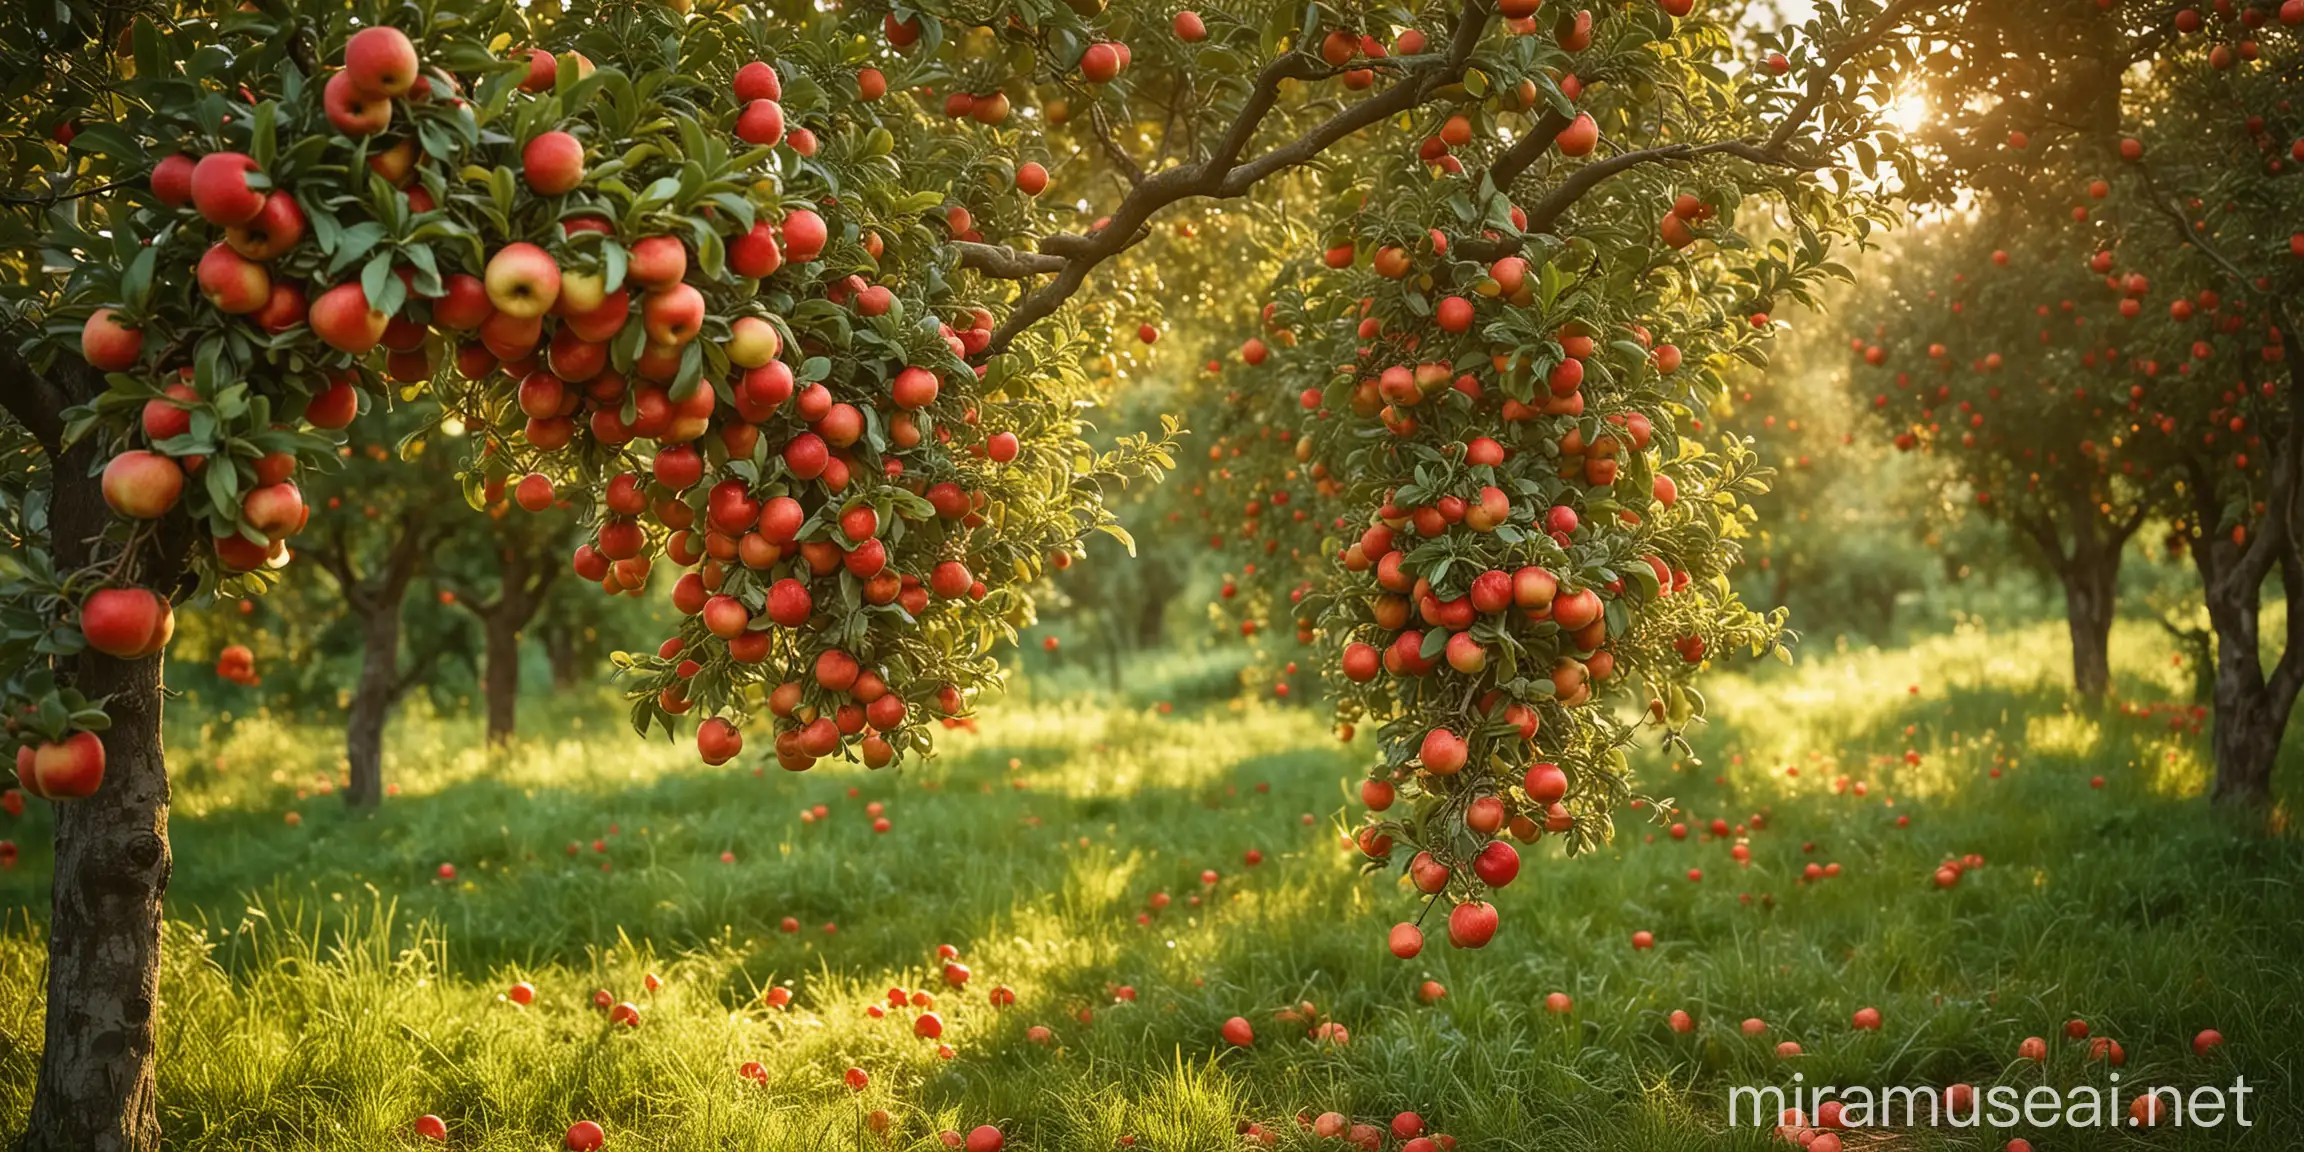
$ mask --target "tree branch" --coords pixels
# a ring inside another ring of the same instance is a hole
[[[64,429],[62,414],[71,401],[54,382],[37,372],[10,346],[0,345],[0,405],[35,437],[53,461],[62,458]]]
[[[36,196],[0,195],[0,204],[45,208],[65,201],[92,196],[136,184],[137,178],[124,178],[93,187],[76,191],[60,191]]]
[[[1141,165],[1111,135],[1109,123],[1100,105],[1091,106],[1089,119],[1091,130],[1102,151],[1132,188],[1142,184],[1145,174]]]
[[[1009,246],[960,241],[951,245],[960,252],[960,266],[997,279],[1028,279],[1036,276],[1061,272],[1067,263],[1064,257],[1043,253],[1025,253]]]
[[[1852,57],[1875,46],[1900,24],[1905,16],[1922,7],[1942,4],[1945,0],[1894,0],[1861,32],[1830,53],[1811,77],[1806,90],[1763,145],[1764,152],[1780,155],[1802,125],[1830,93],[1833,81],[1842,66]]]
[[[1216,149],[1205,160],[1145,176],[1123,199],[1103,229],[1077,238],[1049,237],[1041,242],[1040,251],[1065,258],[1055,280],[1026,295],[993,334],[979,360],[1003,353],[1020,333],[1050,315],[1081,288],[1096,266],[1138,241],[1151,215],[1181,200],[1198,197],[1229,198],[1241,196],[1267,176],[1310,160],[1344,137],[1420,104],[1439,88],[1459,80],[1493,13],[1493,0],[1465,0],[1445,55],[1394,58],[1388,66],[1400,70],[1400,79],[1383,91],[1321,122],[1301,137],[1244,162],[1240,159],[1277,103],[1283,81],[1316,78],[1328,71],[1310,52],[1307,37],[1263,67]]]

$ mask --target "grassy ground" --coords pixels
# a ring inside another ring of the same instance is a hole
[[[2251,1082],[2251,1130],[1903,1130],[1881,1148],[1995,1148],[2021,1134],[2040,1148],[2294,1148],[2304,1141],[2304,845],[2225,829],[2205,810],[2203,742],[2158,714],[2091,718],[2068,709],[2056,629],[1959,633],[1899,652],[1810,652],[1801,669],[1716,681],[1701,763],[1647,765],[1650,790],[1677,798],[1694,830],[1684,842],[1626,812],[1614,850],[1574,862],[1543,846],[1498,900],[1504,927],[1488,949],[1391,960],[1382,930],[1415,906],[1389,879],[1360,878],[1337,841],[1361,760],[1309,712],[1207,700],[1207,667],[1174,662],[1140,670],[1123,699],[1017,695],[929,768],[894,774],[699,769],[685,746],[641,745],[596,701],[536,706],[522,723],[538,737],[491,759],[469,723],[413,718],[393,733],[395,795],[375,819],[352,819],[315,787],[337,772],[336,734],[255,717],[176,731],[175,871],[161,1066],[164,1123],[176,1148],[411,1147],[414,1117],[437,1112],[458,1149],[545,1149],[577,1118],[603,1122],[612,1148],[935,1148],[939,1131],[998,1123],[1018,1149],[1238,1149],[1246,1121],[1275,1130],[1282,1147],[1340,1146],[1299,1130],[1295,1117],[1334,1109],[1373,1123],[1411,1109],[1470,1148],[1691,1149],[1782,1147],[1767,1132],[1726,1127],[1725,1092],[1734,1084],[2107,1084],[2061,1027],[2075,1017],[2124,1045],[2123,1086]],[[0,889],[0,1137],[22,1126],[39,1039],[48,828],[37,811],[0,827],[25,850]],[[2185,683],[2152,630],[2118,636],[2125,696],[2163,701]],[[870,1016],[892,987],[932,990],[953,1056],[912,1035],[913,1010]],[[1308,1000],[1349,1042],[1315,1043],[1274,1013]],[[1703,826],[1761,815],[1743,868]],[[639,1005],[640,1028],[612,1027],[589,1003],[596,988]],[[1987,861],[1947,892],[1929,883],[1939,861],[1974,852]],[[974,974],[963,990],[943,986],[934,949],[949,942]],[[1254,1022],[1255,1046],[1229,1050],[1217,1032],[1233,1014]],[[2045,1066],[2016,1059],[2025,1036],[2051,1038]],[[2206,1026],[2230,1041],[2204,1060],[2187,1045]],[[1885,1016],[1879,1033],[1849,1027],[1865,1005]],[[521,979],[537,988],[527,1009],[502,995]],[[1802,882],[1808,863],[1839,865],[1834,878]],[[1690,1036],[1665,1025],[1674,1008],[1695,1017]],[[861,1093],[841,1085],[851,1065],[871,1074]]]

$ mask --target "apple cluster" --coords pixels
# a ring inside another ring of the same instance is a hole
[[[450,21],[424,34],[372,26],[345,35],[334,67],[263,93],[245,85],[217,136],[147,132],[184,143],[152,165],[141,210],[121,228],[152,240],[85,296],[79,352],[113,384],[92,408],[110,448],[102,490],[127,525],[185,517],[208,527],[193,563],[211,588],[250,591],[287,563],[308,515],[296,477],[335,458],[338,433],[362,413],[429,390],[445,415],[427,434],[467,445],[466,491],[477,508],[577,506],[590,526],[570,565],[610,595],[665,591],[687,622],[653,651],[619,656],[639,729],[692,717],[699,756],[715,765],[741,754],[748,719],[768,713],[777,762],[796,771],[832,755],[880,766],[931,748],[935,721],[959,719],[999,673],[990,646],[1032,618],[1031,586],[1109,517],[1099,485],[1152,467],[1160,452],[1089,453],[1074,413],[1087,382],[1058,349],[1028,335],[990,359],[999,297],[960,272],[950,242],[982,239],[983,219],[1046,187],[1047,169],[929,136],[921,105],[863,81],[872,70],[798,40],[775,54],[674,73],[642,52],[599,68],[581,53],[523,45],[506,56]],[[91,648],[126,660],[160,651],[174,627],[171,603],[119,564],[79,600],[77,622]],[[131,552],[154,536],[131,527],[117,543]],[[624,21],[678,21],[670,13],[632,12]]]

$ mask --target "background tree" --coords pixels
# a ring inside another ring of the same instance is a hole
[[[1894,446],[1949,458],[1963,499],[1986,516],[2006,522],[2064,591],[2076,691],[2100,699],[2109,689],[2109,642],[2123,553],[2148,518],[2165,508],[2173,478],[2160,460],[2118,455],[2137,439],[2148,392],[2144,383],[2121,384],[2133,374],[2119,345],[2136,333],[2088,263],[2110,264],[2073,243],[2086,238],[2023,227],[2037,213],[2002,207],[1976,220],[1933,224],[1914,258],[1901,262],[1900,288],[1883,302],[1869,331],[1850,342],[1860,381],[1880,388],[1868,402],[1888,422]]]
[[[2170,476],[2168,513],[2188,543],[2216,639],[2215,800],[2257,811],[2270,804],[2270,774],[2304,677],[2304,622],[2294,613],[2267,669],[2259,626],[2265,584],[2276,574],[2290,600],[2304,593],[2304,537],[2295,523],[2304,473],[2304,426],[2289,406],[2304,355],[2295,343],[2304,203],[2295,176],[2298,25],[2304,23],[2304,3],[2110,7],[2076,1],[2023,9],[1974,2],[1940,24],[1925,81],[1942,119],[1924,142],[1941,197],[1964,185],[2006,205],[2057,205],[2023,217],[2033,231],[2064,233],[2100,253],[2091,269],[2110,278],[2104,296],[2126,296],[2120,317],[2149,323],[2116,341],[2142,411],[2118,450],[2156,459]],[[2079,398],[2052,413],[2057,422],[2086,422],[2098,398]]]
[[[453,452],[415,437],[437,416],[437,410],[420,403],[362,422],[351,431],[342,452],[343,465],[315,487],[319,502],[307,536],[316,565],[330,576],[345,616],[359,626],[360,665],[346,716],[347,805],[370,809],[382,800],[384,728],[401,699],[428,676],[442,652],[437,644],[403,644],[404,606],[409,594],[463,525]]]

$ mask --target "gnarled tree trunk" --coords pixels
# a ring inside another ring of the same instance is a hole
[[[103,699],[112,725],[101,737],[107,755],[104,781],[92,797],[57,803],[44,1050],[22,1147],[30,1152],[145,1150],[160,1147],[155,1064],[162,907],[172,862],[167,833],[170,793],[162,742],[162,655],[124,661],[89,651],[67,660],[60,669],[71,685],[91,699]],[[51,545],[61,569],[81,568],[93,560],[90,546],[113,521],[97,480],[88,475],[97,451],[92,437],[56,458],[49,521]],[[179,514],[158,522],[158,537],[144,546],[142,564],[129,574],[141,585],[172,596],[183,576],[191,529]],[[75,364],[58,368],[59,395],[81,400],[103,387],[96,375]],[[58,392],[25,372],[26,384],[9,379],[7,388]],[[56,456],[53,434],[29,419],[28,424]],[[22,395],[9,397],[9,409],[18,412]]]

